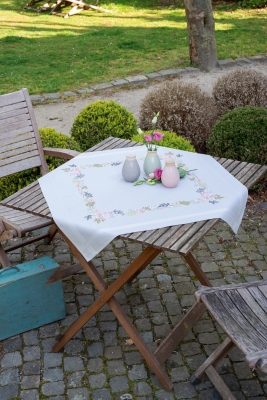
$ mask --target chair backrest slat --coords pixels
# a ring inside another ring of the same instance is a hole
[[[2,115],[3,114],[4,114],[9,111],[23,108],[23,106],[26,107],[26,102],[24,101],[22,102],[16,103],[0,107],[1,107],[0,110],[0,120]]]
[[[43,175],[48,172],[48,168],[45,159],[37,125],[27,88],[20,91],[9,94],[0,96],[0,177],[7,176],[11,174],[35,167],[40,167]]]
[[[0,178],[3,177],[22,171],[32,168],[33,168],[34,164],[35,166],[39,166],[40,159],[39,156],[34,156],[36,157],[27,158],[12,164],[1,166],[0,167]]]
[[[31,124],[31,121],[27,120],[12,124],[12,126],[8,125],[3,127],[1,127],[0,140],[2,144],[2,139],[5,138],[13,136],[15,136],[22,133],[33,132],[33,128]],[[16,140],[17,139],[13,140],[16,141]]]
[[[6,117],[7,118],[0,120],[0,128],[9,126],[12,130],[12,125],[18,123],[20,123],[24,121],[29,121],[30,118],[29,117],[26,113],[26,108],[25,110],[21,110],[21,113],[22,114],[10,117],[9,118],[6,114]],[[7,114],[10,114],[10,110],[9,112]],[[18,111],[17,109],[16,111]]]
[[[10,162],[11,161],[10,158],[13,157],[17,157],[17,158],[19,161],[25,152],[26,154],[26,158],[28,152],[31,152],[31,155],[33,155],[34,149],[37,153],[36,154],[38,155],[38,151],[36,143],[31,144],[27,145],[24,141],[22,146],[19,147],[17,146],[21,144],[21,142],[16,144],[16,147],[15,147],[8,151],[6,149],[5,156],[7,161],[7,158]],[[3,160],[3,165],[5,164],[5,160]],[[0,166],[2,162],[0,159]]]
[[[37,157],[38,155],[38,150],[33,150],[33,151],[22,153],[14,155],[14,152],[8,152],[8,156],[10,153],[10,157],[8,157],[2,160],[0,158],[0,167],[5,165],[8,166],[11,164],[22,161],[22,160],[29,159],[33,157]],[[36,164],[35,166],[37,166]]]
[[[0,107],[8,106],[14,104],[24,101],[25,101],[25,97],[23,91],[21,91],[23,90],[19,91],[3,95],[0,96]]]
[[[13,150],[18,149],[21,147],[21,142],[17,142],[17,143],[6,144],[5,146],[0,147],[0,154],[3,153]],[[34,134],[32,138],[27,135],[28,136],[24,135],[26,136],[24,140],[22,141],[23,145],[23,146],[27,146],[33,144],[35,144],[35,148],[37,148],[35,142]]]

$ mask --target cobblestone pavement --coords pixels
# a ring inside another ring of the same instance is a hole
[[[54,400],[155,400],[191,399],[212,400],[221,398],[208,381],[195,387],[189,383],[188,378],[222,340],[224,335],[220,329],[206,313],[164,365],[174,385],[173,392],[165,392],[135,347],[126,343],[127,335],[117,321],[107,305],[65,346],[64,350],[58,353],[52,353],[52,346],[55,342],[55,337],[92,303],[98,294],[87,275],[82,271],[63,281],[67,313],[65,319],[5,340],[0,343],[0,399],[27,400],[45,399]],[[194,302],[194,295],[198,282],[181,257],[171,253],[162,253],[139,276],[131,285],[125,285],[116,297],[152,349],[156,348],[158,344]],[[251,281],[267,277],[267,203],[248,207],[238,235],[234,236],[231,230],[223,223],[219,223],[201,242],[194,253],[213,285]],[[257,400],[267,397],[267,377],[252,371],[244,364],[242,354],[235,349],[219,366],[220,373],[238,400],[244,399]],[[116,239],[96,257],[94,261],[100,273],[110,282],[141,252],[141,245]],[[63,241],[58,235],[50,246],[39,243],[15,251],[10,255],[13,264],[50,254],[60,265],[69,265],[76,261]]]

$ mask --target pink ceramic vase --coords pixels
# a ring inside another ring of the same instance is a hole
[[[180,178],[179,172],[175,164],[175,161],[173,160],[166,160],[165,163],[164,169],[163,169],[161,177],[161,181],[164,186],[168,188],[173,188],[177,186],[179,182]]]

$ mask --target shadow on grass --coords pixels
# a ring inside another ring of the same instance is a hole
[[[16,13],[4,13],[1,26],[3,36],[0,40],[0,74],[1,84],[0,93],[5,93],[25,87],[32,93],[45,93],[68,90],[75,90],[96,83],[106,82],[115,79],[157,71],[168,68],[182,68],[189,65],[187,30],[184,13],[182,9],[157,13],[156,6],[145,15],[113,14],[97,13],[93,11],[86,11],[81,14],[66,19],[48,15],[44,13],[39,14],[21,9],[25,1],[2,0],[1,7],[7,10],[12,9]],[[238,16],[229,18],[223,13],[219,15],[217,10],[216,36],[218,59],[242,57],[261,53],[266,47],[266,16],[249,14],[241,20]],[[144,4],[152,6],[152,0],[146,0]],[[142,4],[139,0],[131,4]],[[120,4],[128,4],[126,0]]]

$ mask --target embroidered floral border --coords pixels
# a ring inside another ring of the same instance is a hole
[[[150,206],[145,206],[141,208],[131,209],[126,210],[100,211],[96,209],[96,203],[93,197],[93,194],[89,192],[84,179],[85,175],[81,172],[88,168],[116,167],[122,164],[123,160],[114,162],[98,164],[84,165],[77,166],[76,164],[72,164],[62,170],[67,173],[72,177],[72,182],[75,186],[82,197],[86,207],[88,208],[89,214],[84,217],[88,220],[92,220],[97,223],[101,223],[110,218],[114,218],[120,216],[133,216],[139,213],[144,213],[153,211],[173,208],[177,208],[183,206],[187,206],[191,204],[205,203],[208,202],[212,204],[218,203],[223,197],[218,194],[213,194],[213,192],[208,190],[207,184],[201,181],[194,172],[187,172],[188,179],[193,182],[196,187],[196,193],[200,193],[198,199],[179,201],[170,203],[168,202]],[[183,156],[180,154],[176,155],[177,166],[188,170],[185,164],[178,161],[178,159]],[[164,159],[175,156],[170,152],[164,155],[161,159]]]

